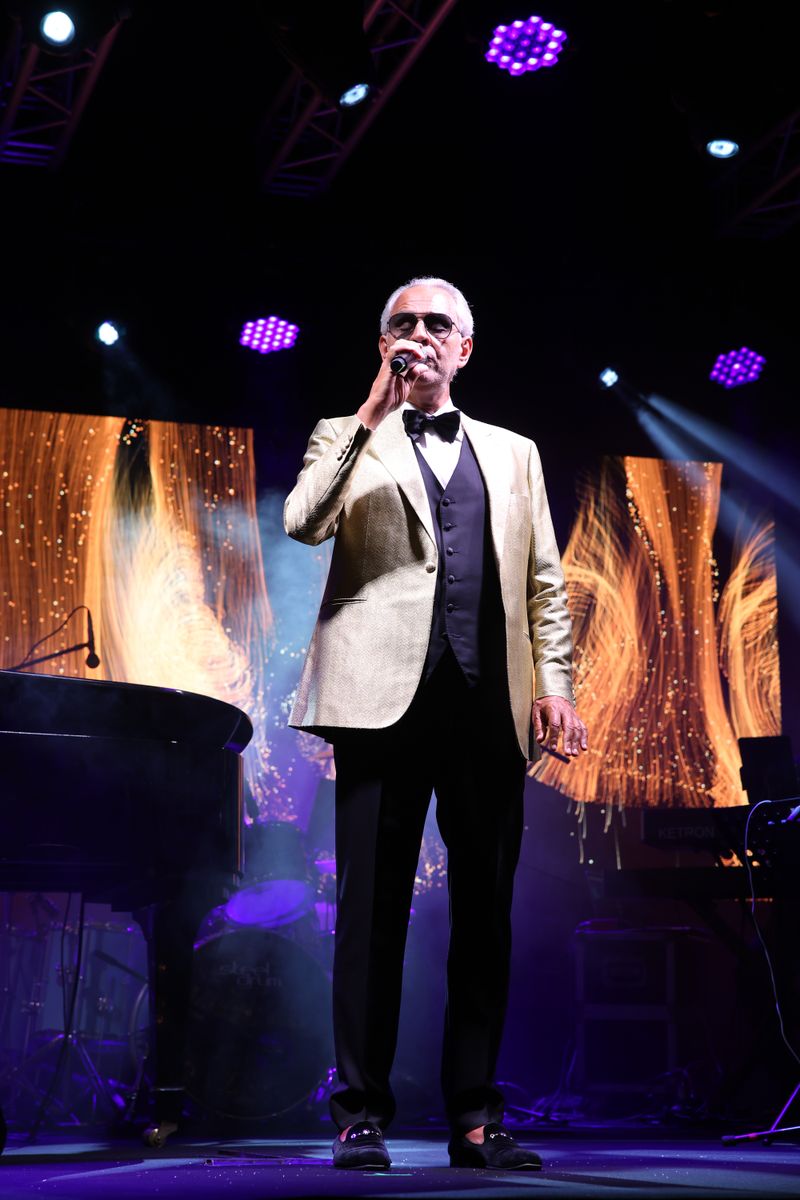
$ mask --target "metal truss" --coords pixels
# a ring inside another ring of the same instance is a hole
[[[295,197],[307,197],[327,187],[458,0],[374,0],[365,15],[364,28],[378,83],[370,100],[351,109],[341,110],[322,97],[318,90],[296,70],[289,76],[267,117],[264,137],[272,155],[263,178],[265,190],[270,193]]]
[[[800,108],[783,120],[749,150],[735,158],[717,185],[717,227],[720,235],[767,240],[779,236],[800,220]]]
[[[21,28],[16,29],[0,74],[0,162],[56,169],[61,164],[120,27],[119,22],[94,45],[77,50],[67,58],[48,55],[34,42],[24,40]]]

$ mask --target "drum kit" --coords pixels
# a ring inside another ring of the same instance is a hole
[[[308,858],[300,829],[287,823],[269,822],[250,826],[245,833],[246,883],[223,905],[209,913],[199,931],[195,947],[187,1049],[187,1091],[203,1108],[231,1118],[261,1119],[287,1111],[304,1101],[324,1099],[332,1073],[330,977],[335,906],[335,864],[330,857]]]
[[[301,830],[287,823],[267,822],[246,829],[246,874],[242,888],[204,919],[195,942],[192,993],[187,1022],[186,1087],[200,1111],[240,1120],[261,1120],[326,1099],[333,1081],[330,1005],[330,972],[335,921],[335,864],[330,854],[307,855]],[[89,906],[81,934],[80,977],[75,980],[79,926],[49,895],[19,894],[0,898],[5,908],[0,926],[0,1103],[12,1128],[26,1129],[46,1106],[49,1123],[76,1126],[131,1116],[145,1076],[150,1017],[146,946],[139,926],[132,922],[96,919],[101,906]],[[74,1005],[70,1036],[63,1045],[69,1006]]]

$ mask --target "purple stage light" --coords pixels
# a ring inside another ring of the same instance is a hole
[[[485,58],[515,76],[555,65],[567,36],[565,32],[537,16],[530,16],[527,21],[516,20],[509,25],[500,25],[495,28]]]
[[[299,330],[298,326],[274,315],[254,321],[249,321],[244,324],[239,340],[240,344],[263,354],[288,348],[294,344]]]
[[[766,361],[764,357],[745,347],[719,355],[710,374],[710,379],[728,388],[742,385],[756,380],[760,375]]]

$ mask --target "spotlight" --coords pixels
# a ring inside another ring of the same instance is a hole
[[[244,324],[239,340],[239,344],[264,354],[289,348],[294,344],[299,330],[298,326],[275,316],[271,316],[253,321],[249,321]]]
[[[340,108],[349,109],[362,103],[372,94],[372,82],[375,76],[373,60],[364,30],[364,0],[339,0],[334,4],[320,4],[318,0],[261,0],[257,8],[268,27],[270,37],[281,54],[324,96]]]
[[[488,62],[493,62],[500,68],[515,76],[555,65],[567,36],[564,31],[556,28],[552,23],[532,15],[527,21],[515,20],[509,25],[499,25],[494,30],[489,47],[484,56]]]
[[[109,348],[119,341],[121,334],[120,329],[113,323],[109,321],[103,321],[97,328],[95,332],[96,339]]]
[[[744,385],[757,379],[760,375],[766,361],[764,357],[745,347],[719,355],[710,374],[711,380],[727,388]]]
[[[623,377],[613,367],[607,366],[597,375],[597,381],[601,388],[611,392],[610,400],[621,402],[633,412],[637,412],[646,402],[641,394]]]
[[[369,84],[362,82],[356,84],[343,92],[338,101],[340,107],[346,108],[355,106],[365,100],[370,93],[371,89]]]
[[[717,139],[709,141],[706,145],[706,150],[709,155],[715,158],[725,159],[735,156],[739,151],[739,145],[735,141],[726,139]]]
[[[121,22],[131,16],[131,8],[120,0],[68,0],[65,8],[53,8],[44,0],[9,0],[8,7],[14,20],[20,24],[24,39],[33,43],[42,51],[57,57],[69,58],[88,47],[93,56],[95,44]]]
[[[75,36],[75,24],[72,18],[67,12],[60,10],[52,10],[45,13],[41,19],[39,27],[42,38],[50,45],[62,48],[72,42]]]

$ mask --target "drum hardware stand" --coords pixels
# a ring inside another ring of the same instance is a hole
[[[33,963],[34,978],[31,982],[32,999],[23,1002],[20,1012],[27,1018],[21,1052],[22,1059],[26,1058],[33,1031],[33,1019],[44,1006],[42,992],[44,987],[43,974],[46,951],[45,943],[50,929],[50,923],[40,915],[46,912],[48,919],[58,915],[58,908],[41,893],[37,892],[32,895],[29,901],[29,908],[35,920],[35,934],[32,939],[36,947],[36,953]],[[0,994],[0,1044],[5,1050],[9,1049],[8,1040],[14,1006],[15,990],[13,983],[16,964],[17,980],[22,967],[15,961],[11,945],[6,945],[2,957],[5,964]],[[4,938],[13,937],[15,931],[12,920],[12,893],[5,893],[3,903],[4,915],[0,930],[0,945]],[[0,1071],[0,1079],[5,1078],[5,1072]],[[23,984],[25,979],[23,970]]]
[[[84,1036],[79,1033],[71,1033],[66,1037],[67,1049],[62,1086],[73,1076],[67,1065],[70,1053],[74,1054],[87,1079],[87,1083],[83,1095],[92,1094],[103,1097],[112,1113],[118,1113],[118,1107],[108,1083],[99,1073],[84,1044]],[[25,1073],[34,1067],[45,1062],[51,1052],[60,1053],[65,1040],[64,1032],[55,1032],[51,1038],[6,1073],[9,1083],[20,1089],[26,1089],[35,1099],[42,1101],[48,1092],[26,1077]],[[53,1099],[71,1124],[79,1125],[84,1124],[76,1110],[75,1101],[69,1108],[63,1099],[53,1095]]]
[[[66,1034],[56,1030],[48,1040],[29,1053],[33,1032],[33,1021],[43,1007],[41,996],[42,979],[36,980],[34,997],[23,1004],[23,1011],[28,1019],[21,1061],[7,1070],[0,1078],[0,1083],[7,1079],[10,1085],[19,1091],[24,1089],[40,1102],[47,1096],[47,1090],[25,1076],[31,1069],[44,1064],[51,1052],[55,1051],[57,1065],[61,1054],[65,1052],[62,1081],[62,1091],[66,1089],[68,1080],[75,1076],[68,1066],[70,1054],[75,1055],[87,1078],[87,1086],[82,1095],[102,1096],[113,1113],[118,1109],[108,1082],[102,1077],[85,1046],[85,1034],[72,1031],[66,1038],[66,1052],[62,1051]],[[79,1125],[82,1123],[73,1103],[72,1110],[61,1097],[53,1096],[51,1101],[57,1104],[70,1123]],[[71,965],[63,969],[59,965],[57,972],[60,986],[65,989],[73,986],[75,970]],[[98,1011],[102,1014],[110,1011],[106,997],[99,996]],[[82,975],[77,983],[85,982]]]
[[[11,953],[6,949],[1,958],[4,965],[0,986],[0,1045],[5,1046],[7,1043],[6,1032],[11,1017],[12,989],[11,983],[12,975]],[[12,931],[11,912],[11,893],[6,893],[3,897],[3,920],[0,929],[0,934],[7,936]]]
[[[32,992],[28,1000],[23,1001],[19,1011],[26,1018],[19,1061],[10,1063],[0,1074],[0,1087],[7,1082],[13,1082],[18,1087],[27,1087],[35,1096],[37,1089],[23,1078],[17,1079],[18,1074],[29,1060],[31,1043],[35,1030],[35,1020],[37,1015],[44,1006],[42,995],[44,984],[42,976],[45,954],[44,937],[40,931],[36,936],[37,955],[34,965],[35,978],[32,983]],[[8,964],[7,976],[5,987],[3,1025],[10,1021],[13,1001],[13,990],[10,983],[10,977],[13,965],[11,954],[5,954]],[[16,1090],[7,1101],[12,1110],[17,1093]],[[5,927],[5,933],[12,928],[8,922]]]
[[[96,1041],[101,1047],[104,1043],[103,1029],[115,1010],[113,1000],[101,993],[91,997],[99,1021],[96,1033],[87,1035],[86,1030],[71,1031],[66,1040],[63,1030],[51,1031],[46,1041],[33,1048],[36,1018],[45,1006],[42,991],[45,985],[42,971],[43,961],[37,961],[31,998],[22,1003],[21,1012],[26,1018],[20,1060],[0,1072],[0,1086],[7,1085],[11,1091],[6,1103],[6,1111],[11,1115],[24,1091],[41,1104],[47,1096],[51,1080],[42,1085],[36,1079],[36,1069],[46,1064],[48,1057],[55,1052],[55,1070],[62,1072],[60,1092],[50,1098],[60,1117],[75,1125],[85,1124],[85,1118],[80,1115],[80,1102],[87,1097],[91,1100],[93,1114],[99,1102],[103,1102],[110,1115],[120,1116],[120,1095],[126,1095],[129,1085],[123,1087],[105,1079],[92,1057],[86,1041]],[[98,948],[91,956],[129,975],[146,985],[146,977],[114,956]],[[61,989],[71,989],[75,981],[75,965],[55,968]],[[136,1062],[136,1078],[132,1088],[132,1095],[125,1105],[126,1113],[131,1110],[140,1089],[144,1065]],[[83,1075],[86,1081],[80,1092],[67,1102],[70,1085],[77,1074]],[[80,975],[79,985],[90,986],[91,980],[88,962]],[[44,957],[44,939],[40,939],[40,960]]]

